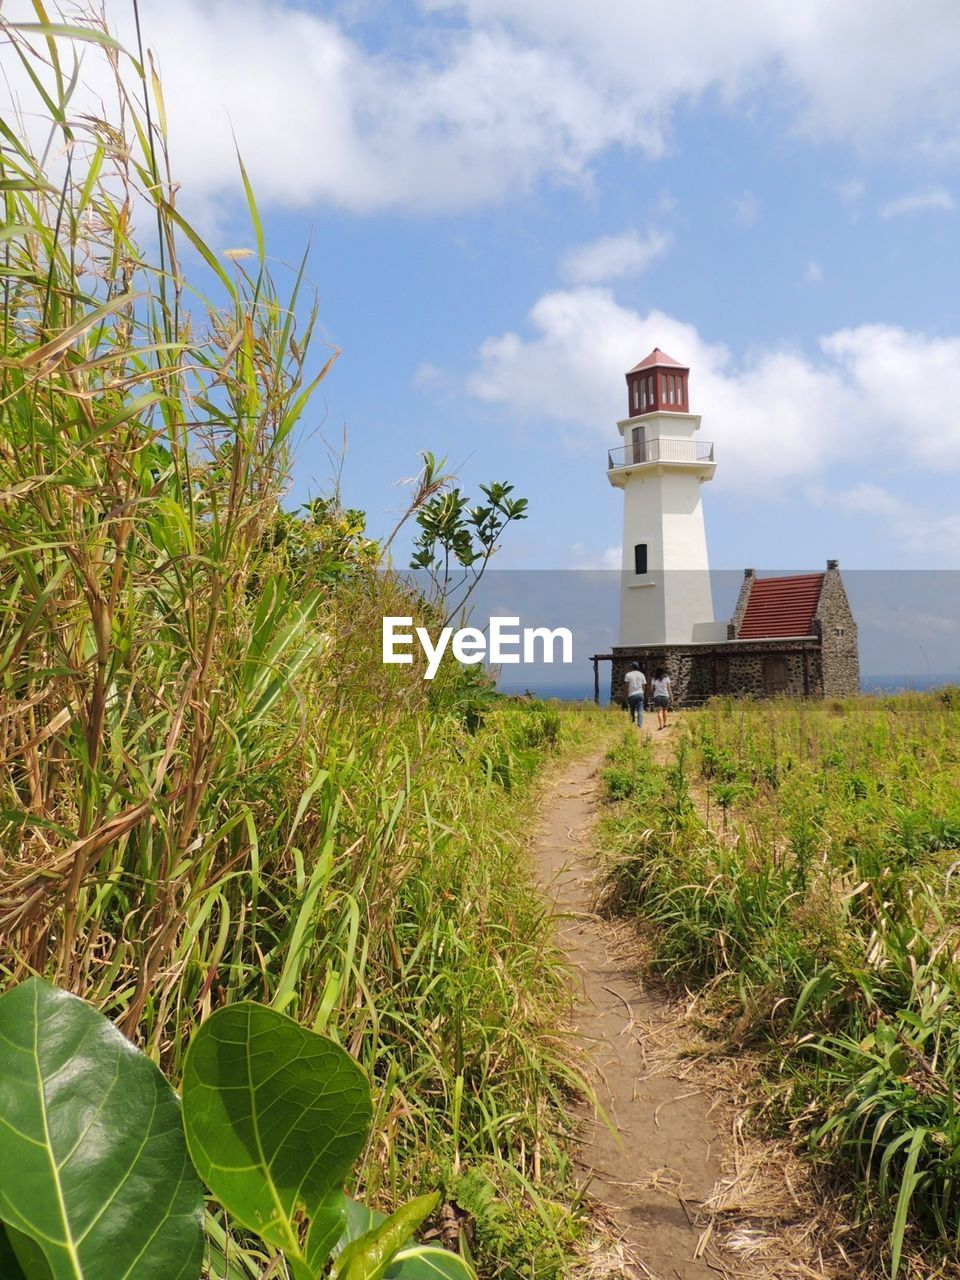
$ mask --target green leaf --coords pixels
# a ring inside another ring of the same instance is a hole
[[[386,1221],[387,1215],[351,1197],[344,1197],[345,1223],[343,1231],[335,1249],[337,1256],[350,1243]]]
[[[41,1251],[29,1238],[0,1223],[0,1276],[5,1280],[28,1280],[12,1241],[17,1240],[17,1248],[22,1252],[31,1249],[35,1251],[34,1262],[37,1268],[37,1274],[46,1280],[39,1268],[47,1266]],[[45,1275],[49,1276],[48,1266]]]
[[[255,197],[251,183],[238,148],[237,157],[252,223],[254,228],[257,244],[257,257],[262,270],[265,264],[265,243],[262,223],[257,206]]]
[[[187,237],[195,249],[215,273],[226,288],[231,298],[235,300],[237,295],[237,290],[226,271],[222,267],[212,249],[208,246],[194,229],[173,206],[159,198],[157,203],[163,214],[176,224]]]
[[[209,1280],[260,1280],[263,1270],[264,1259],[260,1250],[253,1251],[241,1247],[230,1235],[214,1214],[208,1212],[205,1219],[205,1247],[204,1275],[209,1276]]]
[[[317,1275],[345,1227],[343,1183],[366,1140],[371,1122],[370,1089],[363,1071],[341,1047],[275,1011],[251,1002],[241,1002],[214,1012],[193,1036],[185,1060],[183,1086],[184,1120],[189,1151],[201,1176],[232,1217],[286,1254],[296,1278]],[[306,1247],[302,1245],[296,1219],[299,1208],[311,1219]]]
[[[177,1097],[156,1066],[125,1039],[106,1018],[85,1002],[34,978],[0,996],[0,1219],[42,1246],[52,1280],[192,1280],[199,1276],[202,1256],[203,1192],[187,1157]],[[29,1280],[40,1280],[43,1271],[33,1269],[18,1243],[17,1252]]]
[[[130,291],[111,299],[85,314],[82,318],[72,325],[62,330],[57,336],[41,346],[35,348],[19,358],[19,363],[25,368],[41,365],[54,360],[69,348],[76,341],[107,318],[128,307],[145,295],[141,292]]]
[[[125,53],[122,44],[106,32],[96,28],[63,23],[37,22],[10,23],[12,29],[27,34],[35,34],[50,37],[62,37],[72,40],[96,43],[104,47]]]
[[[928,1129],[920,1128],[913,1131],[909,1141],[906,1159],[901,1177],[901,1184],[897,1199],[893,1225],[891,1233],[891,1278],[895,1280],[899,1271],[910,1203],[913,1195],[917,1188],[924,1180],[924,1173],[917,1173],[917,1167],[928,1133]]]
[[[475,1273],[470,1264],[457,1254],[433,1245],[414,1245],[397,1253],[385,1276],[385,1280],[475,1280]]]
[[[300,896],[300,905],[290,934],[284,945],[285,957],[283,969],[270,1005],[281,1012],[296,997],[304,964],[315,938],[318,924],[316,907],[326,888],[335,863],[331,849],[324,849],[317,857],[305,889]],[[326,772],[314,785],[314,789],[327,777]]]
[[[439,1204],[439,1192],[418,1197],[404,1205],[387,1218],[348,1244],[339,1257],[331,1275],[331,1280],[382,1280],[391,1262],[413,1233]]]
[[[908,1069],[908,1060],[903,1050],[899,1046],[892,1049],[888,1056],[887,1063],[891,1071],[899,1076],[904,1075]]]
[[[437,1246],[418,1244],[411,1240],[403,1242],[386,1269],[384,1280],[475,1280],[475,1272],[468,1262],[458,1255]],[[349,1244],[387,1221],[383,1213],[346,1196],[346,1225],[338,1245],[338,1252],[344,1251]]]

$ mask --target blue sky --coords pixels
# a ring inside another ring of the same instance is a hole
[[[346,502],[366,508],[374,535],[391,527],[421,448],[449,456],[469,490],[488,478],[510,479],[532,508],[500,554],[501,568],[609,568],[618,552],[622,497],[606,483],[604,458],[625,408],[624,370],[657,344],[691,367],[691,401],[718,453],[717,475],[704,494],[711,562],[719,568],[819,568],[829,555],[849,569],[957,567],[960,560],[960,317],[956,308],[960,187],[960,14],[952,0],[739,1],[736,7],[680,0],[667,9],[639,0],[425,0],[421,3],[144,0],[144,38],[159,54],[183,206],[227,249],[248,239],[230,140],[232,126],[258,192],[273,256],[295,262],[308,236],[325,337],[343,351],[315,404],[293,478],[295,499],[329,488],[328,442],[348,441],[341,485]],[[108,18],[128,37],[128,4],[107,0]]]

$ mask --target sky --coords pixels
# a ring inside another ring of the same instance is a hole
[[[392,527],[423,448],[448,457],[469,493],[489,479],[508,480],[530,501],[530,519],[511,530],[497,561],[502,569],[593,569],[618,565],[623,496],[606,481],[606,449],[619,443],[616,421],[627,414],[624,372],[657,345],[691,368],[690,397],[719,465],[703,496],[711,563],[718,568],[819,569],[830,556],[847,569],[960,568],[960,322],[957,273],[960,218],[960,11],[953,0],[739,0],[736,6],[677,0],[668,7],[641,0],[349,0],[328,4],[274,0],[141,0],[143,42],[155,51],[165,93],[181,205],[224,250],[251,242],[232,138],[236,138],[261,205],[270,255],[295,263],[310,240],[309,273],[320,295],[322,339],[341,350],[308,415],[290,495],[294,502],[330,489],[330,449],[346,448],[340,483],[345,502],[366,509],[374,536]],[[124,40],[133,37],[127,0],[106,0],[107,18]]]

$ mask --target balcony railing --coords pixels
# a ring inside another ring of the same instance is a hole
[[[677,438],[662,437],[642,443],[634,443],[608,451],[608,470],[647,463],[712,463],[714,459],[714,446],[712,442]]]

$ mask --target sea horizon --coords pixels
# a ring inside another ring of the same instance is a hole
[[[862,675],[860,683],[860,693],[871,695],[929,691],[953,684],[960,684],[960,671],[952,673],[880,673]],[[533,679],[524,682],[497,682],[498,691],[508,696],[522,696],[528,694],[544,700],[555,699],[563,701],[594,701],[592,676],[582,681],[567,682]],[[609,679],[601,682],[600,705],[606,705],[609,700]]]

